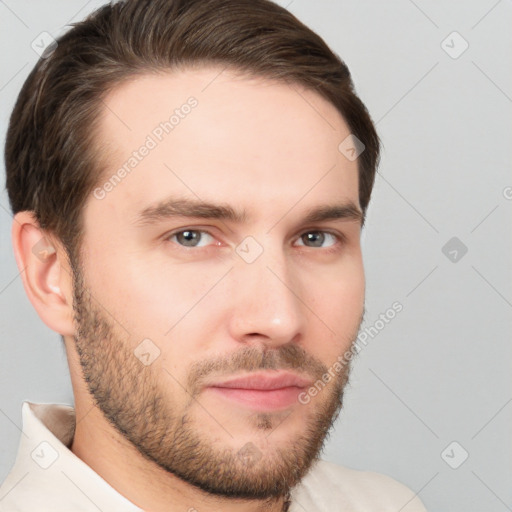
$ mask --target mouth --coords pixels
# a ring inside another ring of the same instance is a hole
[[[233,403],[256,410],[263,411],[282,410],[290,407],[298,403],[298,395],[306,388],[312,384],[311,379],[286,371],[264,371],[231,378],[221,382],[215,382],[207,385],[205,390]]]

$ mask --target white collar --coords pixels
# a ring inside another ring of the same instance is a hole
[[[75,428],[75,411],[71,406],[60,404],[38,404],[27,401],[22,404],[22,414],[23,428],[15,464],[1,488],[0,495],[0,510],[14,510],[8,506],[17,506],[16,510],[31,510],[59,512],[99,512],[144,512],[118,492],[70,450]]]

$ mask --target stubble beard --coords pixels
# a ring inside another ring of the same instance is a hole
[[[156,365],[144,366],[134,354],[127,340],[115,323],[101,308],[94,305],[85,285],[79,265],[72,265],[73,273],[76,335],[74,339],[84,379],[95,403],[112,426],[138,450],[141,455],[161,468],[207,493],[228,498],[271,500],[287,495],[293,487],[299,483],[319,456],[328,434],[342,407],[344,389],[349,380],[350,362],[346,363],[331,386],[324,389],[308,406],[311,410],[304,418],[304,429],[285,444],[262,452],[251,441],[238,449],[229,446],[217,447],[207,435],[203,434],[193,413],[201,410],[196,404],[197,386],[186,406],[180,411],[173,407],[172,398],[163,392],[163,386],[157,374],[165,375],[166,369],[155,370]],[[327,367],[294,345],[262,353],[252,350],[243,350],[231,359],[203,365],[200,360],[189,376],[189,390],[198,384],[200,376],[219,368],[249,370],[287,368],[303,371],[306,366],[316,378],[327,372]],[[270,441],[274,429],[283,427],[272,413],[258,413],[253,426],[256,436],[261,437],[262,431]],[[182,391],[171,377],[169,382]]]

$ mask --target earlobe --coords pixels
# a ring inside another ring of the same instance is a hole
[[[62,246],[55,238],[40,228],[33,212],[26,211],[15,214],[12,229],[12,242],[16,260],[27,296],[45,324],[53,330],[63,335],[73,336],[74,332],[73,319],[72,289],[72,280],[66,252]]]

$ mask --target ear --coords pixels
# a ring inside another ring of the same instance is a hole
[[[24,288],[30,301],[45,324],[53,330],[65,336],[74,336],[72,274],[66,251],[62,245],[57,239],[41,229],[33,213],[28,210],[15,214],[12,229],[12,242],[17,265],[20,271]]]

